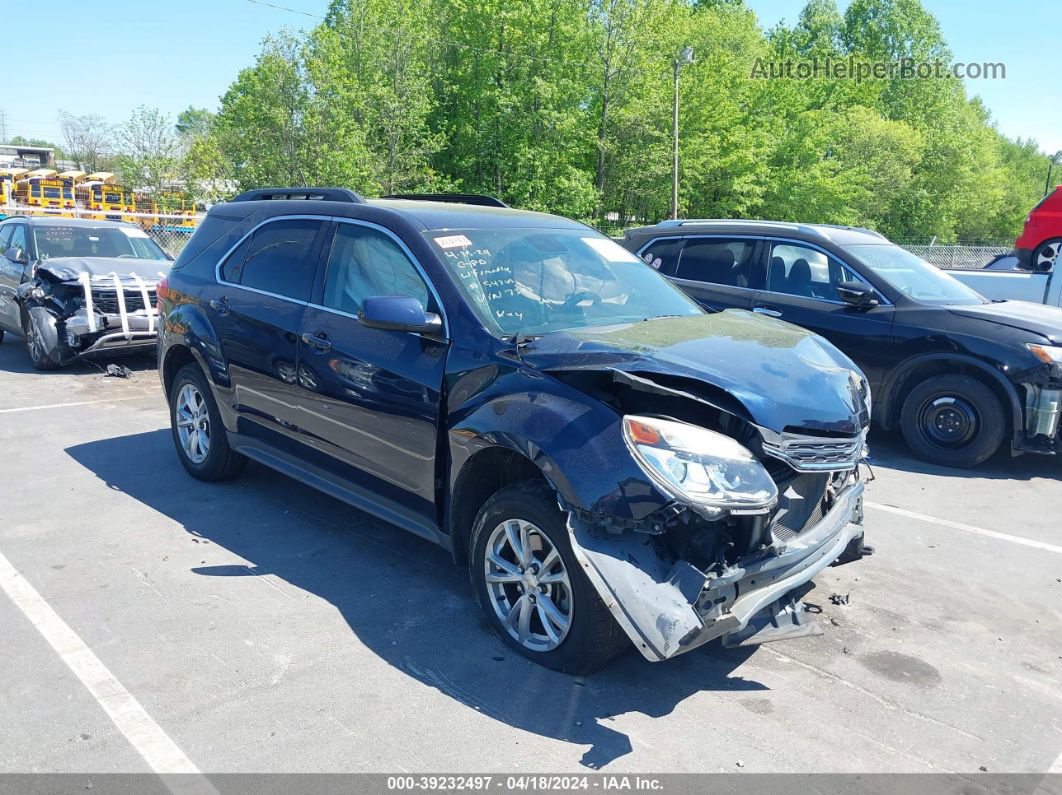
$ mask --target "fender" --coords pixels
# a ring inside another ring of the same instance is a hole
[[[1015,386],[1003,375],[977,358],[962,353],[938,353],[917,355],[897,365],[890,374],[882,390],[883,398],[875,408],[879,417],[885,418],[889,417],[893,406],[898,397],[897,392],[898,386],[912,369],[929,362],[959,362],[991,377],[1003,390],[1008,399],[1013,424],[1012,446],[1017,447],[1024,435],[1024,422],[1022,406]],[[888,429],[892,426],[884,419],[882,424]]]
[[[514,372],[509,378],[525,378],[536,388],[492,396],[451,424],[449,432],[450,460],[449,485],[452,492],[463,466],[477,453],[491,447],[500,447],[515,451],[533,462],[557,493],[565,509],[592,518],[598,524],[628,526],[646,522],[652,514],[669,504],[672,500],[655,486],[629,453],[622,436],[621,417],[612,409],[553,379]],[[607,476],[599,462],[608,462]]]

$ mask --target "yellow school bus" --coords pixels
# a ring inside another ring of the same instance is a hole
[[[28,172],[28,169],[22,168],[5,168],[0,170],[0,218],[6,217],[8,211],[16,202],[16,196],[15,194],[17,182]]]
[[[96,172],[86,176],[77,189],[78,204],[84,209],[83,217],[99,220],[113,220],[136,221],[135,217],[130,214],[135,212],[136,207],[133,192],[124,186],[117,184],[117,176],[109,172]]]
[[[57,172],[52,169],[40,168],[28,172],[22,175],[15,184],[15,194],[17,203],[28,208],[43,210],[52,206],[50,202],[54,196],[58,208],[59,188],[58,184],[45,186],[44,182],[50,182]],[[48,198],[46,199],[46,186]]]

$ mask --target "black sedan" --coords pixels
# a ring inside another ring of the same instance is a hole
[[[1062,310],[1023,302],[993,302],[875,232],[861,228],[760,221],[679,221],[630,230],[622,244],[668,276],[707,309],[741,309],[783,320],[817,332],[848,354],[864,370],[875,396],[873,416],[879,427],[900,429],[915,455],[935,463],[963,468],[981,463],[1006,444],[1012,452],[1057,453],[1061,446],[1058,431],[1062,392]]]

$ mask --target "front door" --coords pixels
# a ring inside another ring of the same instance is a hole
[[[206,309],[218,336],[231,388],[227,396],[237,414],[238,432],[261,436],[263,431],[279,433],[293,439],[298,435],[297,366],[300,327],[311,293],[320,246],[329,223],[318,219],[280,217],[260,226],[221,263],[219,284],[206,295]]]
[[[20,253],[25,260],[29,257],[26,225],[22,223],[9,223],[0,227],[0,327],[22,334],[19,308],[15,300],[15,293],[22,281],[28,266],[25,262],[20,262],[16,260]]]
[[[298,379],[302,392],[299,402],[302,416],[300,421],[311,444],[331,458],[337,470],[360,485],[434,522],[435,516],[436,454],[439,430],[441,393],[447,344],[444,338],[415,333],[369,328],[356,319],[366,297],[410,295],[429,311],[440,312],[436,299],[414,257],[397,237],[380,227],[364,223],[338,221],[317,302],[308,307],[302,321]]]
[[[865,373],[873,390],[879,387],[889,363],[894,309],[883,296],[878,295],[879,305],[871,308],[858,308],[841,301],[836,288],[843,281],[866,282],[853,269],[817,248],[794,241],[767,241],[767,286],[754,297],[753,312],[777,317],[822,335],[853,360]]]

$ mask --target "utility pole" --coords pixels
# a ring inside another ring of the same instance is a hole
[[[1044,197],[1051,191],[1051,180],[1053,167],[1058,164],[1059,160],[1062,159],[1062,150],[1060,150],[1051,158],[1049,160],[1049,164],[1045,186]]]
[[[679,79],[681,66],[694,63],[693,51],[692,47],[684,47],[678,58],[673,62],[674,72],[673,117],[673,151],[672,176],[671,219],[678,219],[679,153]]]
[[[6,111],[0,108],[0,143],[5,143],[8,141],[6,120]]]

